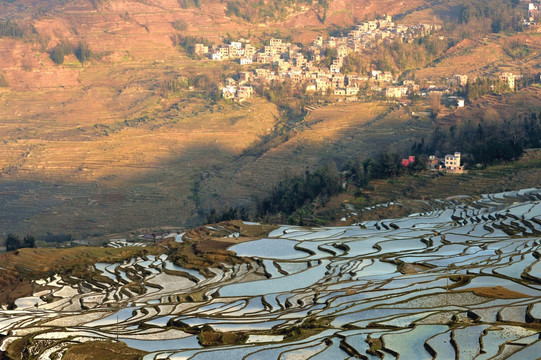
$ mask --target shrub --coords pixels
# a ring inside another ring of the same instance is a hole
[[[73,239],[71,234],[48,234],[40,237],[40,240],[44,241],[48,243],[58,243],[69,242]]]
[[[213,44],[204,38],[200,38],[192,36],[183,36],[179,34],[172,38],[175,46],[179,46],[182,49],[186,51],[189,56],[195,56],[195,46],[198,42],[206,46],[210,46]]]
[[[232,15],[239,17],[240,15],[239,3],[236,1],[232,1],[234,2],[229,2],[227,5],[226,15],[229,16],[234,16]]]
[[[522,59],[526,57],[530,54],[531,50],[527,45],[521,44],[517,42],[511,42],[509,45],[504,48],[505,52],[514,60],[518,59]]]
[[[8,81],[3,74],[0,74],[0,87],[9,87],[9,83]]]
[[[185,20],[180,19],[175,21],[172,24],[173,28],[174,28],[179,31],[183,31],[187,30],[188,26],[188,25]]]
[[[173,77],[166,80],[161,83],[160,88],[162,94],[174,93],[187,88],[190,86],[190,80],[183,76],[179,76],[181,77]]]
[[[65,52],[61,49],[62,48],[56,47],[54,48],[53,48],[50,54],[50,57],[53,62],[57,64],[62,64],[64,61]]]

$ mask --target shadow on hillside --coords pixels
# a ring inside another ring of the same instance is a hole
[[[124,176],[119,168],[116,175],[90,182],[71,183],[65,182],[52,183],[38,180],[15,181],[0,177],[0,232],[32,233],[38,236],[49,232],[54,234],[70,233],[77,237],[103,236],[108,234],[144,228],[171,226],[179,228],[203,223],[210,209],[222,210],[232,206],[253,206],[254,196],[261,197],[282,178],[303,173],[307,167],[312,169],[325,164],[339,168],[348,159],[363,159],[383,151],[392,150],[407,153],[413,142],[430,133],[434,124],[410,118],[401,120],[396,117],[405,110],[397,106],[394,111],[362,124],[352,123],[337,129],[334,119],[311,124],[310,115],[305,121],[285,142],[272,147],[263,153],[240,156],[217,143],[198,143],[185,152],[174,155],[138,176]],[[462,109],[459,117],[464,121],[477,116],[484,106],[495,106],[501,113],[506,111],[515,112],[514,107],[507,104],[494,105],[494,97],[485,102],[480,101],[470,108]],[[531,106],[541,106],[540,90],[530,94]],[[457,113],[440,122],[446,126],[457,121]],[[517,102],[524,102],[524,95],[517,94],[512,97]]]

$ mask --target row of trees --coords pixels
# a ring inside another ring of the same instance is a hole
[[[35,246],[35,238],[31,235],[27,235],[23,238],[22,242],[19,237],[11,233],[7,235],[6,242],[6,251],[13,251],[17,250],[21,248],[34,248]]]
[[[260,218],[270,214],[282,213],[289,214],[306,204],[312,202],[318,198],[323,204],[332,196],[342,191],[339,174],[336,170],[329,167],[317,169],[313,172],[306,170],[302,176],[296,176],[282,180],[274,187],[269,195],[258,202],[257,209],[257,216]]]
[[[170,93],[174,93],[184,89],[188,89],[193,83],[188,77],[182,76],[174,76],[170,78],[163,81],[160,86],[161,93],[165,95]]]
[[[509,161],[518,158],[526,148],[534,148],[541,147],[541,113],[529,113],[521,115],[492,121],[469,121],[446,129],[436,128],[428,142],[423,139],[412,146],[411,153],[416,155],[416,161],[404,168],[401,162],[402,156],[395,152],[383,152],[361,162],[359,159],[350,159],[345,162],[340,170],[336,167],[321,168],[313,172],[307,171],[301,176],[287,177],[278,183],[265,198],[256,200],[255,216],[250,216],[250,212],[245,208],[232,208],[221,213],[212,210],[207,218],[208,222],[215,222],[240,218],[244,220],[250,219],[259,220],[271,215],[280,213],[289,218],[302,207],[315,201],[325,202],[332,196],[342,191],[341,181],[346,180],[358,187],[366,187],[370,180],[392,178],[408,173],[413,173],[424,170],[428,155],[442,155],[460,150],[464,161],[470,164],[490,165],[502,161]]]
[[[523,27],[522,19],[526,17],[526,7],[519,5],[520,0],[458,0],[453,3],[454,11],[450,11],[446,17],[444,14],[445,24],[445,31],[448,37],[459,39],[483,36],[490,33],[496,33],[510,31],[521,31]]]
[[[223,221],[236,220],[240,219],[245,221],[250,220],[249,212],[248,212],[247,208],[243,207],[230,207],[230,208],[221,212],[216,211],[216,209],[211,209],[207,216],[206,223],[210,224],[219,222]]]
[[[485,19],[490,19],[490,31],[494,33],[511,30],[521,30],[521,19],[524,18],[525,12],[520,6],[520,0],[468,0],[460,5],[459,23],[464,24],[478,23]]]
[[[74,54],[76,57],[82,64],[90,60],[94,55],[87,44],[83,42],[79,43],[76,47],[65,41],[64,41],[52,48],[50,52],[50,57],[53,62],[57,64],[62,64],[66,55]]]
[[[201,1],[199,0],[178,0],[178,2],[181,7],[181,8],[185,9],[193,7],[200,8],[201,6]]]
[[[305,205],[315,202],[324,205],[333,196],[343,191],[342,180],[346,180],[358,187],[365,187],[371,179],[383,179],[398,176],[404,173],[418,171],[424,168],[424,163],[421,158],[406,168],[401,165],[401,156],[394,152],[384,152],[374,158],[370,158],[361,163],[358,159],[346,161],[340,170],[335,166],[319,168],[312,172],[308,170],[302,175],[285,178],[278,183],[266,197],[256,199],[256,205],[255,214],[244,207],[232,207],[221,212],[211,209],[206,218],[208,223],[237,219],[248,220],[261,220],[270,215],[281,214],[290,219],[297,220],[295,216],[291,216]]]
[[[205,96],[205,98],[212,100],[214,102],[218,101],[221,97],[221,90],[218,85],[220,78],[216,76],[206,74],[190,75],[185,76],[178,73],[172,73],[167,78],[156,84],[155,90],[159,90],[162,95],[166,96],[169,94],[178,92],[182,90],[188,89],[192,86]]]
[[[417,172],[425,169],[425,160],[423,156],[417,156],[414,162],[405,167],[401,163],[402,157],[399,153],[393,152],[382,152],[372,158],[367,159],[362,162],[358,159],[350,159],[345,162],[341,170],[341,175],[350,183],[358,187],[363,187],[367,186],[370,180],[377,179],[384,179],[396,177],[404,174]]]
[[[20,28],[18,24],[9,20],[5,21],[0,21],[0,38],[3,37],[7,37],[22,38],[24,34],[24,31]]]
[[[415,143],[412,148],[412,152],[418,154],[444,154],[460,149],[463,154],[464,161],[473,164],[490,165],[502,161],[509,161],[517,158],[523,153],[524,149],[541,147],[541,113],[529,113],[497,121],[469,121],[462,124],[452,126],[448,129],[436,128],[433,133],[429,142]]]
[[[5,239],[6,251],[13,251],[17,250],[21,248],[36,248],[36,238],[31,235],[27,235],[21,240],[19,236],[9,233]],[[50,244],[55,244],[70,243],[73,239],[71,234],[53,234],[49,232],[47,234],[43,235],[38,238],[41,242],[44,242]]]
[[[483,78],[478,78],[471,82],[467,83],[465,91],[465,95],[468,101],[472,101],[485,95],[490,94],[500,94],[514,90],[509,88],[508,84],[499,79]]]

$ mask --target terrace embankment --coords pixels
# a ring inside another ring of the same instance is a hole
[[[156,247],[136,248],[135,247],[118,249],[91,247],[77,247],[66,249],[29,249],[25,248],[12,252],[5,253],[0,255],[0,261],[2,265],[0,280],[0,303],[5,304],[12,302],[16,298],[27,296],[38,290],[39,286],[31,281],[56,274],[71,274],[90,278],[96,275],[92,269],[92,265],[97,262],[113,262],[120,261],[134,257],[152,253],[158,253],[163,250]]]
[[[207,267],[218,267],[224,264],[239,264],[247,261],[225,250],[230,246],[242,242],[259,238],[267,234],[276,227],[251,223],[246,224],[241,221],[231,221],[192,229],[183,235],[184,242],[176,242],[172,237],[144,247],[103,248],[99,247],[78,247],[62,249],[31,249],[25,248],[12,252],[5,253],[0,255],[0,261],[3,265],[0,269],[0,304],[7,304],[18,298],[30,295],[38,291],[40,286],[31,281],[52,276],[56,274],[69,275],[91,279],[96,278],[107,283],[108,279],[98,274],[92,266],[96,263],[115,263],[137,257],[145,257],[149,255],[168,254],[174,263],[186,268],[204,272]],[[138,284],[132,284],[132,288],[137,288]]]
[[[247,263],[248,259],[237,256],[226,249],[231,246],[240,243],[257,239],[266,235],[277,227],[270,225],[262,225],[254,223],[245,223],[241,221],[235,220],[200,227],[190,230],[183,235],[181,244],[173,239],[167,239],[161,244],[170,249],[170,253],[169,258],[177,265],[190,269],[192,269],[210,277],[214,275],[207,270],[212,267],[222,268],[224,264],[231,265]],[[198,293],[189,295],[193,298],[201,297],[202,293]]]

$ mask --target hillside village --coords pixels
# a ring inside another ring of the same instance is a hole
[[[438,25],[422,24],[407,26],[395,23],[389,15],[382,18],[364,22],[355,26],[353,30],[340,37],[328,37],[318,36],[306,50],[296,45],[278,38],[273,38],[259,51],[246,39],[224,44],[209,46],[199,43],[195,45],[194,53],[199,56],[206,57],[212,61],[237,61],[242,66],[250,68],[237,74],[237,80],[228,77],[221,87],[223,97],[241,102],[253,96],[256,89],[275,82],[288,82],[294,86],[303,88],[306,94],[333,95],[339,101],[356,101],[369,94],[396,99],[403,98],[411,94],[427,96],[435,92],[438,96],[445,95],[448,105],[464,107],[464,98],[450,96],[457,88],[466,86],[469,79],[467,75],[457,74],[440,84],[428,83],[422,88],[416,81],[406,79],[398,82],[395,74],[377,69],[371,70],[369,74],[364,75],[356,73],[343,74],[342,69],[347,56],[354,53],[360,53],[379,45],[389,45],[396,41],[410,43],[422,37],[433,34],[442,28]],[[505,71],[498,77],[511,90],[515,90],[515,80],[521,76]],[[331,65],[326,66],[324,59],[329,53],[333,53]]]

